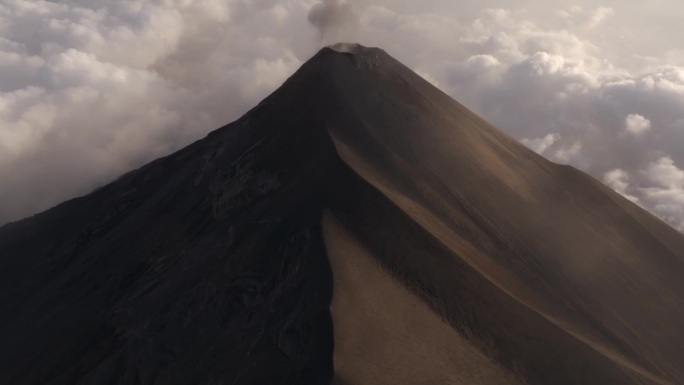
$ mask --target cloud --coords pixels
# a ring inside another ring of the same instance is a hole
[[[684,189],[684,171],[677,167],[672,159],[668,157],[663,157],[649,164],[647,168],[643,172],[645,177],[657,188],[671,190],[679,190]]]
[[[651,121],[642,116],[637,114],[629,114],[625,120],[625,127],[628,132],[632,134],[638,135],[643,133],[651,129]]]
[[[530,139],[522,138],[521,142],[534,151],[541,155],[543,155],[551,146],[557,142],[560,138],[558,134],[548,134],[542,138]]]
[[[633,195],[630,195],[627,191],[630,187],[630,177],[628,173],[623,170],[619,169],[614,169],[605,173],[603,177],[603,182],[614,190],[633,202],[637,203],[639,202],[639,198]]]
[[[566,147],[562,147],[555,151],[555,152],[551,157],[551,159],[559,163],[564,164],[568,164],[571,160],[579,155],[581,150],[583,146],[580,141],[576,141],[570,145]]]
[[[684,231],[684,171],[678,167],[670,157],[663,157],[655,161],[650,163],[641,173],[646,182],[647,187],[640,188],[640,191],[649,209],[664,220],[668,221],[681,231]]]
[[[609,7],[598,7],[590,12],[589,16],[584,25],[585,29],[593,29],[600,25],[601,23],[609,17],[615,14],[613,8]]]
[[[684,170],[678,167],[670,157],[665,156],[649,163],[642,169],[631,175],[622,169],[614,169],[605,173],[602,180],[607,185],[625,197],[653,213],[679,230],[684,232]]]
[[[534,150],[556,162],[567,163],[583,170],[680,228],[684,219],[677,171],[684,166],[684,55],[660,32],[667,28],[652,20],[649,28],[635,34],[632,26],[648,16],[634,3],[615,8],[595,7],[583,0],[580,6],[553,11],[558,5],[527,0],[520,9],[498,0],[469,3],[432,0],[428,2],[340,0],[210,0],[42,1],[5,0],[0,5],[0,74],[0,141],[0,223],[35,213],[68,198],[84,194],[123,173],[185,145],[241,115],[276,88],[321,46],[341,40],[380,46],[446,92]],[[672,10],[663,4],[661,17],[667,20]]]

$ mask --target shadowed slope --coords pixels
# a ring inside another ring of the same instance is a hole
[[[411,345],[425,347],[425,362],[440,362],[431,373],[451,384],[465,364],[448,347],[428,343],[446,326],[464,350],[479,349],[477,362],[491,377],[478,377],[484,385],[514,375],[522,384],[678,384],[684,376],[677,354],[684,341],[680,326],[684,321],[684,236],[578,170],[548,162],[486,123],[380,50],[353,45],[322,49],[280,88],[243,118],[174,154],[128,174],[85,197],[70,201],[29,219],[0,227],[0,382],[16,384],[203,384],[328,383],[332,375],[333,330],[328,309],[341,264],[331,274],[326,255],[335,239],[352,239],[413,295],[393,293],[385,311],[402,311],[420,298],[444,323],[427,314],[416,315],[427,326],[426,341],[412,340]],[[357,317],[363,298],[371,298],[380,281],[345,289],[362,296],[332,318],[338,336],[350,335],[350,317]],[[325,208],[338,220],[346,238],[322,236],[321,219]],[[375,346],[378,357],[367,360],[411,367],[418,362],[382,356],[393,352]],[[378,329],[401,330],[391,317],[369,318]],[[334,343],[353,351],[355,342],[345,339]],[[367,374],[375,370],[356,360],[357,369]],[[412,357],[406,352],[397,352],[395,357]]]
[[[296,109],[279,110],[290,100],[268,108],[269,101],[237,121],[178,152],[125,175],[85,197],[72,200],[36,216],[0,227],[0,384],[18,384],[315,384],[328,383],[332,377],[332,327],[329,312],[332,284],[320,228],[320,213],[325,200],[318,186],[334,158],[326,132],[317,128],[316,98],[307,97],[315,84],[308,80],[301,85]]]

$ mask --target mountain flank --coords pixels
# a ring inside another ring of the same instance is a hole
[[[684,362],[678,358],[684,342],[684,236],[581,171],[549,162],[486,122],[380,49],[342,43],[320,50],[276,91],[241,118],[177,152],[130,172],[100,189],[29,218],[0,227],[0,382],[11,384],[476,384],[684,384]]]

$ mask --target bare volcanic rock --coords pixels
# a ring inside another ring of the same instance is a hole
[[[280,384],[621,384],[684,384],[684,236],[579,170],[546,161],[484,121],[381,50],[352,44],[340,44],[322,49],[276,91],[246,115],[176,153],[146,165],[89,194],[32,217],[0,227],[0,383],[17,385]]]

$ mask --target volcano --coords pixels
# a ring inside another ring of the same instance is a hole
[[[84,197],[70,200],[43,213],[0,227],[0,383],[53,385],[242,384],[639,384],[684,384],[684,236],[594,179],[571,167],[550,163],[486,122],[381,50],[347,43],[323,48],[277,90],[240,119],[177,152],[128,173]]]

